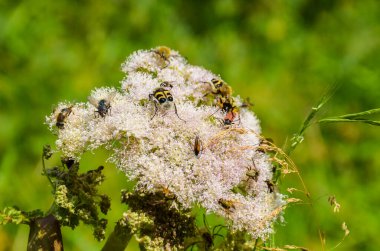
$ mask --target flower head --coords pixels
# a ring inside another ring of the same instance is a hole
[[[83,152],[103,146],[111,151],[110,161],[116,164],[129,178],[137,181],[135,191],[166,192],[175,195],[173,206],[180,206],[187,209],[196,204],[229,220],[232,229],[246,231],[256,238],[264,238],[273,231],[271,223],[278,218],[285,203],[283,196],[269,185],[272,178],[272,164],[268,155],[259,150],[261,142],[259,121],[251,111],[241,106],[242,102],[240,98],[232,95],[232,90],[220,77],[201,67],[190,65],[179,53],[166,48],[159,47],[154,49],[137,51],[127,58],[121,69],[127,74],[121,83],[121,91],[114,88],[100,88],[93,90],[87,103],[61,103],[53,114],[46,118],[50,129],[59,135],[55,146],[67,157],[79,159]],[[64,126],[60,128],[56,127],[58,112],[70,106],[71,112],[62,122]],[[104,106],[98,105],[102,99]]]

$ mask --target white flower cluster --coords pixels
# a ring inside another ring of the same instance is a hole
[[[121,68],[127,75],[121,82],[122,86],[121,90],[113,88],[101,88],[93,90],[87,103],[61,103],[47,119],[50,129],[59,135],[55,145],[65,156],[79,160],[83,152],[104,146],[112,152],[110,159],[130,178],[137,181],[136,190],[159,192],[166,191],[175,196],[176,200],[183,208],[189,208],[196,204],[227,219],[232,229],[248,231],[254,238],[266,238],[273,230],[271,225],[278,218],[285,203],[283,196],[269,185],[272,178],[272,165],[268,156],[258,149],[260,145],[260,130],[259,121],[253,113],[242,106],[241,98],[232,96],[232,89],[216,75],[201,67],[190,65],[176,52],[166,47],[159,47],[155,49],[138,51],[129,56]],[[244,187],[244,193],[238,192],[240,187]]]

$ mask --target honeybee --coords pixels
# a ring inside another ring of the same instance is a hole
[[[89,102],[94,106],[98,109],[94,112],[97,113],[103,118],[110,112],[111,106],[111,102],[116,94],[115,92],[112,93],[107,96],[109,97],[99,100],[98,100],[91,96],[88,97]]]
[[[159,56],[159,57],[165,64],[164,68],[168,67],[170,63],[170,61],[169,59],[172,55],[171,49],[165,46],[159,46],[154,49],[150,50],[153,52]]]
[[[60,129],[64,129],[64,124],[67,117],[71,114],[73,105],[72,107],[71,105],[70,107],[68,107],[61,109],[60,113],[57,115],[56,120],[56,126]]]
[[[233,210],[231,209],[235,209],[235,202],[231,200],[222,199],[222,198],[218,200],[218,204],[223,208],[228,211]]]
[[[151,119],[152,120],[155,116],[157,113],[158,108],[158,104],[164,108],[165,109],[170,109],[173,103],[175,111],[175,113],[180,120],[184,121],[184,120],[180,118],[178,114],[176,105],[174,101],[174,99],[170,91],[172,89],[172,85],[168,82],[165,82],[161,83],[160,87],[154,90],[153,93],[149,94],[149,100],[153,101],[155,106],[155,110],[154,114]]]
[[[226,83],[223,80],[214,78],[210,81],[212,82],[203,82],[211,85],[211,93],[217,95],[219,95],[223,97],[230,97],[232,94],[232,88]]]
[[[193,147],[194,153],[197,157],[203,150],[203,144],[198,135],[195,138],[194,145],[194,149]]]

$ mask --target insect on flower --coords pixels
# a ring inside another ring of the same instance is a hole
[[[252,179],[257,182],[259,176],[259,172],[256,167],[254,159],[252,158],[253,165],[248,167],[247,168],[246,176],[248,177],[247,182],[250,179]]]
[[[163,68],[165,68],[169,66],[170,62],[170,57],[174,55],[172,54],[171,49],[165,46],[159,46],[154,49],[150,50],[153,52],[157,55],[159,56],[159,57],[163,62],[165,64]]]
[[[223,199],[222,198],[218,200],[218,204],[224,209],[228,211],[232,211],[230,210],[235,209],[235,202],[231,200]]]
[[[217,101],[217,106],[219,106],[219,108],[214,114],[220,110],[221,109],[224,113],[225,111],[225,116],[222,122],[223,122],[224,125],[229,125],[233,124],[234,121],[237,116],[239,116],[239,119],[238,119],[240,122],[240,117],[238,107],[236,106],[234,101],[232,97],[219,97]]]
[[[171,200],[175,199],[176,197],[176,195],[168,188],[170,187],[162,187],[161,190],[162,194],[164,195],[166,199]]]
[[[111,102],[116,94],[115,92],[111,93],[110,93],[107,98],[102,99],[98,100],[92,96],[89,96],[88,99],[91,104],[97,108],[98,109],[94,112],[96,113],[100,114],[98,115],[104,118],[110,111],[111,107]]]
[[[232,125],[237,115],[238,117],[238,111],[237,113],[235,108],[231,110],[232,111],[227,112],[223,120],[223,124],[229,126],[227,125]],[[240,117],[239,120],[240,122]]]
[[[71,114],[73,105],[72,107],[71,105],[70,107],[68,107],[61,109],[60,113],[57,115],[56,120],[56,126],[60,129],[64,129],[64,124],[67,117]]]
[[[214,78],[210,81],[212,82],[202,82],[210,84],[212,91],[211,89],[211,93],[215,95],[219,95],[223,97],[230,97],[232,94],[232,88],[226,83],[223,80]]]
[[[170,190],[169,186],[160,186],[157,188],[157,192],[155,194],[155,199],[151,201],[152,205],[161,205],[168,202],[168,201],[172,201],[176,199],[178,197]]]
[[[219,97],[217,101],[217,106],[219,106],[221,110],[227,113],[230,111],[235,110],[237,112],[238,109],[233,98],[231,97]]]
[[[194,154],[197,156],[199,156],[199,155],[203,150],[203,143],[200,139],[198,135],[195,138],[193,150],[194,150]]]
[[[173,103],[174,107],[175,113],[180,120],[184,121],[184,120],[180,118],[178,114],[176,105],[174,101],[174,99],[170,91],[171,90],[173,86],[168,82],[165,82],[161,83],[160,87],[155,89],[153,93],[149,94],[149,100],[153,101],[155,106],[155,110],[154,114],[151,119],[152,120],[155,116],[157,113],[158,109],[158,105],[163,108],[167,110],[171,108],[171,107]]]
[[[160,86],[165,88],[172,89],[173,87],[173,86],[170,82],[166,81],[165,81],[163,82],[162,82]]]

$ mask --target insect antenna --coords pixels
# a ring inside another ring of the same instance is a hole
[[[210,115],[209,114],[209,118],[215,114],[222,109],[220,108],[217,109],[217,110]]]

